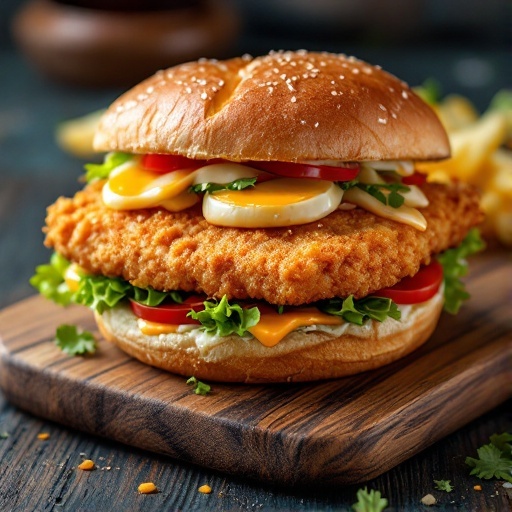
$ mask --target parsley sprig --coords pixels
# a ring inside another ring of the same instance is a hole
[[[318,304],[319,309],[328,314],[342,317],[345,321],[359,325],[363,325],[363,323],[370,319],[382,322],[388,317],[398,320],[401,318],[401,313],[396,304],[390,298],[374,297],[367,297],[357,300],[351,295],[345,299],[336,298],[323,301]]]
[[[221,190],[242,190],[249,187],[253,187],[257,181],[257,177],[252,177],[250,178],[241,178],[233,181],[229,183],[223,184],[209,182],[197,184],[190,187],[188,191],[195,193],[214,193]]]
[[[371,489],[373,490],[368,491],[366,487],[363,489],[359,489],[357,492],[357,503],[352,505],[352,509],[356,512],[382,512],[388,505],[388,499],[381,497],[380,491]]]
[[[465,461],[467,465],[473,468],[470,473],[482,479],[487,479],[496,478],[505,480],[512,483],[512,434],[506,432],[499,435],[496,434],[490,437],[491,442],[477,449],[478,458],[467,457]]]
[[[64,324],[57,327],[55,337],[55,344],[64,352],[70,355],[81,355],[89,353],[90,354],[94,353],[96,349],[96,342],[93,334],[88,331],[82,330],[78,328],[74,325]]]
[[[211,386],[198,380],[196,377],[192,376],[186,382],[187,385],[189,385],[193,386],[194,393],[196,394],[205,396],[206,395],[211,391]]]
[[[434,480],[435,485],[437,490],[441,490],[443,491],[450,492],[453,490],[453,486],[451,484],[451,480]]]

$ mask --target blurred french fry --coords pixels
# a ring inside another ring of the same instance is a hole
[[[65,151],[75,156],[82,157],[88,157],[94,154],[93,145],[93,137],[100,118],[105,110],[99,110],[86,115],[60,123],[56,130],[56,139],[59,146]]]
[[[512,95],[511,91],[502,91],[496,95],[488,111],[481,118],[472,104],[466,98],[459,96],[450,96],[433,106],[448,133],[452,151],[452,157],[445,161],[417,164],[418,169],[428,173],[428,180],[445,183],[455,179],[478,185],[482,192],[482,207],[487,216],[483,229],[486,234],[490,234],[498,239],[504,244],[512,246],[512,152],[502,147],[511,141]]]
[[[441,104],[434,107],[443,124],[448,132],[452,132],[465,127],[479,120],[479,114],[473,104],[465,97],[457,95],[450,95],[445,98]]]
[[[418,169],[430,174],[435,172],[440,176],[445,176],[479,184],[480,180],[479,172],[482,166],[494,151],[501,145],[506,133],[506,126],[504,116],[500,113],[494,112],[486,115],[476,122],[454,131],[448,131],[451,145],[452,157],[448,160],[417,165]]]

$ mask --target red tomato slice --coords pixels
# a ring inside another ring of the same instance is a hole
[[[441,265],[438,261],[434,260],[430,265],[421,267],[418,273],[412,277],[406,277],[392,287],[382,289],[372,294],[374,296],[389,298],[398,304],[414,304],[424,302],[433,297],[437,292],[443,280],[443,269]]]
[[[190,296],[181,304],[162,304],[158,306],[150,306],[144,305],[130,299],[130,305],[133,313],[139,318],[152,322],[176,325],[187,324],[200,324],[186,315],[192,310],[197,312],[204,310],[204,302],[207,297],[195,296]]]
[[[410,176],[406,176],[402,178],[402,183],[405,185],[415,185],[419,186],[423,185],[426,181],[427,180],[427,176],[422,173],[416,172]]]
[[[270,161],[268,162],[261,162],[247,162],[246,164],[259,169],[284,177],[319,179],[333,181],[349,181],[355,179],[359,172],[359,164],[354,163],[346,167],[341,167],[296,163]]]
[[[157,173],[165,173],[181,169],[193,169],[201,167],[206,164],[206,160],[195,160],[180,155],[160,154],[147,154],[142,157],[142,165],[144,168]]]

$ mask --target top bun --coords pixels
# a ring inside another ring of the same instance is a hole
[[[351,57],[333,54],[298,52],[276,52],[257,58],[246,56],[225,61],[205,60],[183,64],[157,73],[133,88],[113,103],[101,120],[94,142],[96,150],[141,153],[166,153],[183,155],[195,159],[221,158],[233,161],[283,161],[334,160],[351,161],[374,160],[423,160],[447,158],[450,151],[447,136],[435,113],[404,82],[376,67]]]

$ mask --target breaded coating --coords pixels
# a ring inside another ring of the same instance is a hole
[[[348,211],[338,210],[317,222],[284,228],[260,229],[227,228],[210,225],[204,220],[199,207],[174,214],[160,208],[118,212],[104,206],[101,199],[101,183],[96,183],[77,193],[73,199],[61,198],[48,209],[45,244],[92,273],[122,277],[139,287],[152,287],[158,290],[178,290],[204,292],[208,297],[246,299],[263,299],[274,304],[299,305],[334,297],[346,297],[352,293],[357,299],[384,287],[392,286],[402,278],[416,273],[421,265],[429,263],[432,255],[460,243],[470,228],[482,221],[476,189],[463,184],[443,185],[427,184],[422,187],[430,202],[429,206],[421,210],[428,223],[427,231],[421,232],[407,225],[384,219],[359,208]]]

